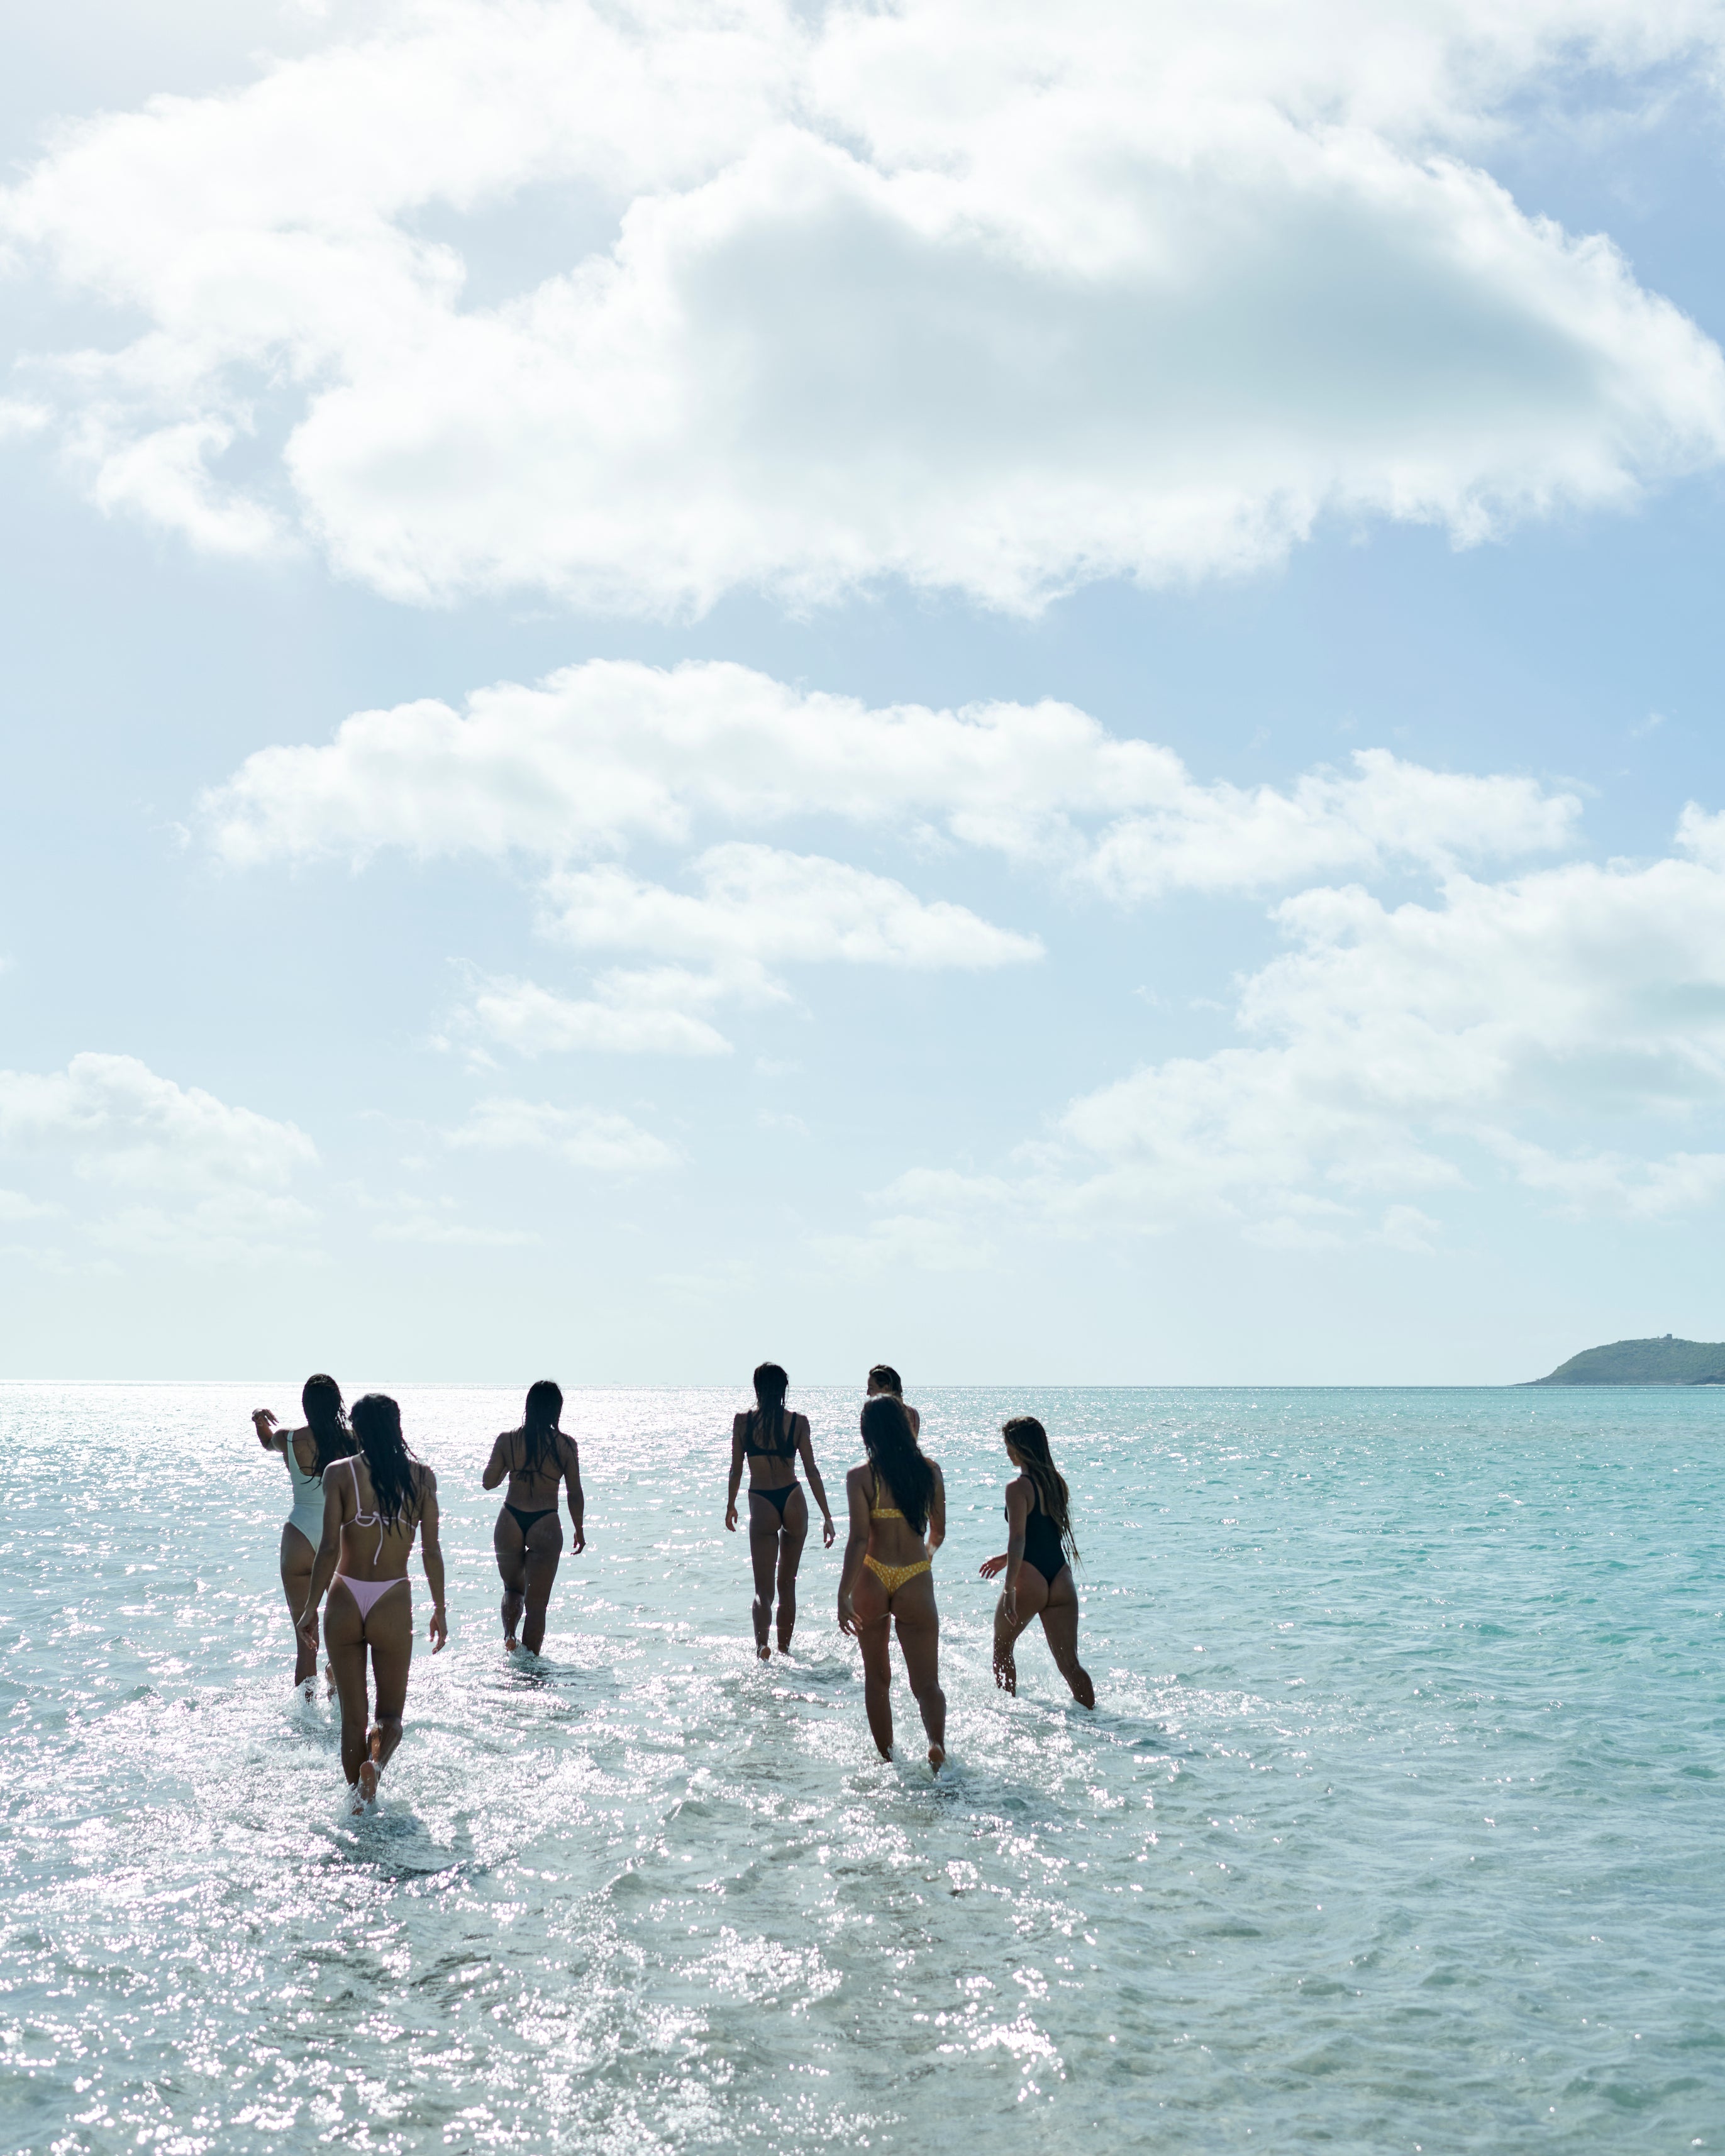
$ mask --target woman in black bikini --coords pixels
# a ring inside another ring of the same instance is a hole
[[[795,1475],[794,1460],[799,1455],[824,1518],[824,1546],[831,1547],[836,1529],[814,1459],[808,1417],[785,1410],[788,1375],[781,1367],[768,1362],[752,1373],[757,1408],[735,1415],[725,1527],[735,1532],[738,1521],[737,1499],[746,1458],[749,1466],[749,1543],[756,1589],[752,1613],[758,1657],[770,1659],[768,1636],[777,1588],[777,1636],[779,1653],[788,1653],[796,1619],[796,1578],[809,1525],[808,1504]]]
[[[436,1477],[404,1445],[398,1405],[387,1395],[368,1394],[354,1403],[350,1422],[358,1453],[332,1464],[325,1472],[325,1524],[299,1627],[301,1639],[315,1639],[318,1604],[334,1578],[323,1627],[341,1699],[342,1763],[357,1812],[376,1796],[378,1776],[399,1743],[413,1647],[413,1612],[406,1568],[417,1532],[433,1605],[429,1630],[435,1653],[448,1638]],[[376,1719],[368,1728],[367,1652],[375,1686]]]
[[[560,1486],[567,1489],[572,1535],[572,1554],[584,1551],[584,1504],[577,1445],[558,1428],[564,1399],[557,1383],[542,1379],[528,1389],[522,1426],[498,1436],[482,1478],[488,1491],[508,1477],[507,1494],[494,1529],[494,1548],[504,1589],[501,1611],[506,1650],[513,1653],[520,1644],[536,1655],[542,1647],[549,1598],[564,1546],[558,1505]]]
[[[1078,1556],[1070,1521],[1068,1487],[1054,1466],[1045,1427],[1033,1416],[1017,1416],[1005,1422],[1002,1432],[1009,1460],[1020,1471],[1006,1490],[1007,1551],[984,1562],[979,1571],[986,1579],[1006,1574],[995,1620],[993,1666],[996,1684],[1009,1693],[1016,1694],[1015,1642],[1032,1620],[1039,1615],[1054,1660],[1079,1704],[1093,1709],[1096,1696],[1091,1679],[1077,1660],[1077,1639],[1080,1609],[1069,1559]]]

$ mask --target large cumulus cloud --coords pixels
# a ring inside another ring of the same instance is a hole
[[[667,612],[697,608],[741,583],[808,603],[890,575],[1019,608],[1089,576],[1184,578],[1271,561],[1327,514],[1430,520],[1466,541],[1558,506],[1614,506],[1725,447],[1725,370],[1713,346],[1599,238],[1574,238],[1522,211],[1488,170],[1513,100],[1582,60],[1633,90],[1638,69],[1717,54],[1725,16],[1700,3],[1640,15],[1604,0],[1491,10],[1461,0],[1383,12],[1326,0],[1291,13],[1245,0],[1161,8],[910,0],[896,9],[449,0],[394,9],[225,95],[172,100],[69,128],[4,203],[14,259],[115,301],[132,323],[104,346],[36,356],[26,381],[99,501],[234,553],[312,543],[342,571],[403,600],[532,586],[583,603]]]

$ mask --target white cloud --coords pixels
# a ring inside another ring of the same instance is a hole
[[[657,1171],[676,1164],[676,1150],[623,1115],[583,1107],[569,1108],[496,1096],[477,1103],[465,1124],[449,1134],[449,1142],[454,1146],[493,1150],[530,1149],[551,1152],[573,1167],[613,1173]]]
[[[691,894],[641,880],[615,866],[552,873],[542,886],[544,931],[583,951],[622,950],[674,963],[601,971],[587,997],[565,998],[529,980],[479,979],[455,1029],[529,1055],[568,1050],[703,1055],[731,1052],[732,1045],[704,1014],[722,1001],[756,1005],[790,1000],[775,967],[825,962],[978,969],[1038,959],[1044,952],[1040,939],[1002,930],[950,901],[923,902],[897,882],[823,857],[792,855],[760,845],[734,844],[711,849],[691,865],[701,890]]]
[[[851,1271],[911,1266],[933,1273],[985,1270],[997,1260],[999,1236],[1016,1221],[1034,1217],[1046,1202],[1037,1182],[920,1168],[908,1171],[867,1200],[872,1217],[863,1233],[821,1235],[810,1238],[811,1249],[830,1265]]]
[[[13,1190],[0,1188],[0,1223],[18,1222],[57,1216],[64,1213],[65,1208],[51,1201],[40,1201]]]
[[[1313,772],[1287,790],[1199,783],[1167,747],[1112,733],[1068,703],[870,706],[854,698],[793,688],[734,663],[691,661],[667,670],[626,661],[594,661],[560,670],[535,686],[504,683],[474,692],[462,713],[432,700],[351,716],[326,745],[274,746],[256,752],[200,803],[213,845],[234,866],[335,856],[361,862],[386,847],[433,856],[518,852],[557,862],[623,849],[634,839],[683,844],[701,824],[759,828],[821,815],[877,829],[932,820],[953,840],[1058,868],[1123,901],[1176,889],[1258,891],[1315,874],[1369,873],[1388,866],[1436,868],[1556,847],[1573,835],[1580,803],[1517,775],[1442,774],[1372,748],[1354,755],[1352,776]]]
[[[702,889],[699,896],[646,883],[614,865],[552,874],[543,889],[558,933],[578,947],[625,949],[709,964],[718,977],[752,984],[769,965],[828,961],[892,965],[916,969],[987,968],[1034,960],[1044,955],[1040,939],[999,928],[955,903],[920,901],[901,884],[832,860],[735,841],[711,848],[691,865]]]
[[[1718,62],[1725,18],[1713,0],[1645,11],[1621,0],[1431,0],[1403,9],[1316,0],[1289,17],[1250,0],[1130,7],[1119,0],[908,0],[893,9],[683,0],[445,0],[397,9],[227,95],[169,99],[65,129],[0,208],[13,253],[143,321],[131,340],[39,363],[32,396],[57,402],[95,495],[224,552],[303,533],[342,572],[404,599],[533,585],[589,605],[698,608],[739,583],[809,600],[891,574],[1017,608],[1091,576],[1182,578],[1272,561],[1327,513],[1434,521],[1466,541],[1559,506],[1614,506],[1725,447],[1725,367],[1692,323],[1639,286],[1614,248],[1527,216],[1475,164],[1574,68],[1597,69],[1633,105],[1640,68]],[[285,439],[259,480],[234,475],[226,446],[269,429]]]
[[[1435,903],[1387,906],[1359,887],[1305,891],[1275,910],[1292,947],[1242,983],[1235,1017],[1247,1044],[1155,1063],[1072,1101],[1049,1137],[1024,1147],[1016,1178],[902,1178],[878,1199],[896,1250],[962,1249],[1005,1209],[1056,1234],[1166,1230],[1193,1219],[1235,1222],[1251,1240],[1276,1248],[1317,1250],[1364,1240],[1410,1251],[1430,1247],[1440,1225],[1407,1201],[1423,1193],[1449,1193],[1454,1203],[1502,1176],[1559,1213],[1651,1219],[1714,1204],[1725,1192],[1725,1149],[1671,1141],[1725,1131],[1725,824],[1691,808],[1678,835],[1693,858],[1566,865],[1493,884],[1453,876]]]
[[[1527,1138],[1526,1126],[1691,1119],[1725,1108],[1725,874],[1698,862],[1667,859],[1644,867],[1577,864],[1494,885],[1455,877],[1438,905],[1387,907],[1360,889],[1310,891],[1281,904],[1276,916],[1296,947],[1245,982],[1237,1018],[1254,1045],[1154,1065],[1075,1102],[1062,1121],[1065,1135],[1107,1167],[1071,1192],[1073,1208],[1162,1214],[1190,1209],[1280,1209],[1282,1193],[1316,1188],[1343,1200],[1461,1184],[1472,1150],[1483,1143],[1525,1183],[1576,1204],[1620,1202],[1636,1210],[1708,1200],[1712,1171],[1683,1158],[1638,1169],[1640,1198],[1604,1155],[1585,1152],[1560,1164]]]
[[[593,997],[568,999],[529,981],[508,978],[484,979],[475,988],[466,1014],[472,1028],[483,1035],[526,1055],[577,1050],[702,1055],[731,1053],[731,1045],[715,1027],[683,1006],[706,996],[710,984],[682,969],[666,968],[653,973],[614,971],[599,976]]]
[[[72,1184],[126,1193],[127,1203],[85,1219],[85,1230],[97,1246],[145,1255],[210,1260],[260,1255],[277,1237],[302,1230],[315,1216],[290,1188],[297,1177],[317,1165],[316,1148],[299,1128],[160,1076],[133,1057],[84,1052],[59,1073],[0,1072],[0,1152],[35,1163],[46,1176],[69,1173]],[[67,1210],[59,1202],[22,1199],[0,1208],[0,1217],[18,1219]]]
[[[1379,748],[1355,752],[1351,778],[1325,771],[1303,775],[1290,790],[1183,784],[1178,805],[1150,816],[1122,817],[1102,834],[1083,871],[1106,892],[1122,900],[1142,899],[1180,888],[1212,891],[1270,887],[1342,870],[1374,875],[1396,865],[1442,870],[1461,859],[1500,857],[1562,845],[1572,834],[1579,805],[1572,795],[1549,795],[1528,778],[1442,773],[1404,762]]]
[[[0,1071],[0,1146],[14,1153],[49,1154],[66,1158],[77,1177],[126,1188],[203,1194],[234,1189],[285,1191],[295,1173],[316,1163],[312,1142],[295,1127],[227,1103],[200,1088],[182,1088],[131,1056],[85,1053],[74,1056],[64,1072],[39,1074]]]

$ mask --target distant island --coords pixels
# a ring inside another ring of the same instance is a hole
[[[1676,1338],[1669,1334],[1661,1337],[1620,1341],[1579,1353],[1548,1375],[1529,1383],[1546,1386],[1575,1385],[1725,1384],[1725,1343],[1707,1343]]]

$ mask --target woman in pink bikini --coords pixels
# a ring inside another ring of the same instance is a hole
[[[331,1589],[324,1624],[324,1640],[335,1673],[341,1710],[341,1759],[357,1810],[376,1797],[379,1774],[399,1743],[413,1645],[413,1616],[407,1568],[416,1532],[434,1604],[428,1629],[435,1653],[448,1640],[435,1476],[404,1445],[398,1404],[388,1396],[373,1393],[354,1402],[348,1419],[359,1455],[331,1464],[324,1473],[325,1506],[322,1533],[299,1628],[301,1638],[316,1637],[316,1610],[326,1588]],[[376,1719],[369,1718],[367,1653],[375,1687]]]

